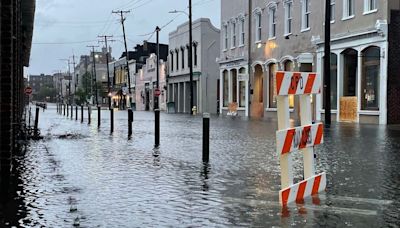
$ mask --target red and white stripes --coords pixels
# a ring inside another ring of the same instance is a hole
[[[287,153],[297,150],[306,148],[314,146],[323,143],[323,123],[313,124],[314,125],[302,126],[298,127],[289,129],[277,131],[276,133],[276,137],[277,153],[281,155]]]
[[[322,191],[326,190],[326,173],[324,172],[322,173],[314,176],[302,181],[298,183],[281,190],[279,193],[279,199],[281,206],[285,206],[289,203],[294,202],[298,202],[298,203],[302,202],[304,198],[317,194]]]
[[[315,73],[293,72],[284,72],[280,71],[276,73],[276,81],[277,95],[295,95],[312,94],[316,94],[320,93],[321,77]]]

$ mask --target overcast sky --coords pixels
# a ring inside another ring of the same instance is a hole
[[[160,32],[160,42],[164,43],[168,43],[168,33],[187,20],[186,14],[170,14],[169,11],[174,10],[186,10],[188,5],[188,0],[37,0],[36,13],[30,67],[26,70],[26,74],[52,74],[56,71],[65,71],[67,68],[67,63],[59,60],[73,56],[71,55],[79,56],[83,54],[89,54],[89,49],[86,45],[98,45],[98,35],[113,35],[117,41],[110,44],[113,49],[113,57],[119,58],[124,48],[122,34],[122,28],[119,20],[119,16],[111,13],[112,10],[131,10],[131,13],[127,14],[125,29],[126,28],[128,49],[133,51],[133,47],[150,38],[150,35],[143,36],[143,35],[153,32],[156,26],[162,26],[175,19]],[[201,17],[210,18],[214,26],[220,28],[220,0],[193,0],[193,20]],[[155,42],[155,35],[149,41]]]

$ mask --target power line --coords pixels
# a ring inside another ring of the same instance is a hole
[[[75,44],[88,43],[98,41],[96,40],[88,40],[84,41],[79,41],[63,42],[34,42],[31,44],[40,45],[56,45],[71,44]]]

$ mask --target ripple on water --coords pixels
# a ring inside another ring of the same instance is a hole
[[[135,112],[133,127],[134,131],[132,139],[127,141],[126,111],[115,111],[115,133],[110,137],[108,119],[97,129],[95,110],[92,116],[92,125],[82,124],[55,114],[50,109],[42,115],[49,121],[41,122],[41,127],[54,137],[50,140],[45,140],[31,146],[24,158],[21,178],[24,182],[22,196],[28,204],[28,218],[19,221],[28,226],[44,226],[57,227],[72,226],[77,217],[81,226],[90,227],[154,227],[163,226],[224,227],[241,226],[246,227],[327,226],[338,227],[371,225],[376,227],[394,225],[399,221],[400,196],[399,177],[400,154],[392,152],[400,150],[399,143],[400,135],[395,131],[389,131],[377,126],[334,125],[328,133],[323,146],[317,147],[317,169],[326,171],[328,175],[328,190],[319,199],[320,206],[312,206],[311,199],[304,205],[294,205],[283,212],[277,201],[280,179],[279,164],[274,147],[276,122],[222,118],[211,118],[210,164],[205,168],[201,162],[201,118],[192,118],[185,115],[161,115],[161,148],[153,151],[153,113]],[[377,205],[360,201],[336,200],[342,196],[378,199],[389,199],[394,202],[389,205]],[[300,152],[293,155],[296,181],[302,178],[302,158]],[[361,213],[377,211],[378,216],[366,216]],[[105,109],[101,115],[106,119],[108,115]],[[354,207],[359,211],[350,211]]]

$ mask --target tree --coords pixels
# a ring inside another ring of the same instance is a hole
[[[57,94],[56,89],[49,86],[42,86],[39,91],[34,97],[35,100],[38,101],[54,101],[56,98]]]

